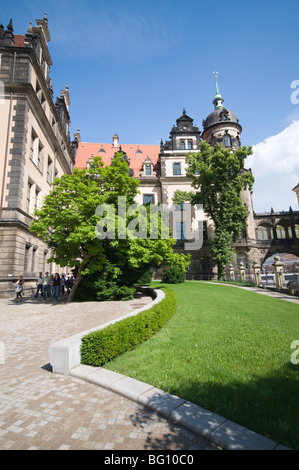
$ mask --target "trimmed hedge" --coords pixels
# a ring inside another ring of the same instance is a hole
[[[134,349],[138,345],[147,340],[160,330],[173,315],[177,307],[177,293],[164,287],[165,296],[163,300],[149,309],[141,312],[135,316],[127,318],[111,325],[104,329],[93,332],[82,338],[81,351],[81,363],[87,365],[99,367],[127,351]]]
[[[186,275],[183,271],[176,267],[171,267],[163,270],[162,275],[162,282],[173,284],[183,283],[186,279]]]

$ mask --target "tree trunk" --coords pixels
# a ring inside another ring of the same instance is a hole
[[[88,259],[89,258],[84,258],[79,267],[78,272],[76,276],[75,281],[73,285],[67,298],[67,303],[69,303],[73,301],[77,287],[78,287],[83,277],[83,276],[81,273]]]

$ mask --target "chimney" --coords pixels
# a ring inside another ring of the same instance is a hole
[[[113,137],[113,144],[114,148],[118,148],[119,144],[119,136],[116,134],[114,134]]]
[[[77,139],[78,142],[81,142],[80,128],[78,127],[77,131],[74,135],[75,139]]]

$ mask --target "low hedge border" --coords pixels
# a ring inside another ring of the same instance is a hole
[[[151,308],[141,312],[134,317],[130,317],[108,326],[107,328],[90,333],[82,338],[81,349],[81,364],[90,365],[95,367],[99,367],[125,352],[133,349],[137,346],[150,338],[161,329],[172,316],[177,308],[177,293],[167,288],[163,288],[165,295],[163,300]]]

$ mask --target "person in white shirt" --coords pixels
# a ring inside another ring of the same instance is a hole
[[[37,299],[39,291],[41,291],[41,298],[43,295],[43,279],[42,272],[40,272],[36,282],[37,288],[36,294],[35,296]]]

